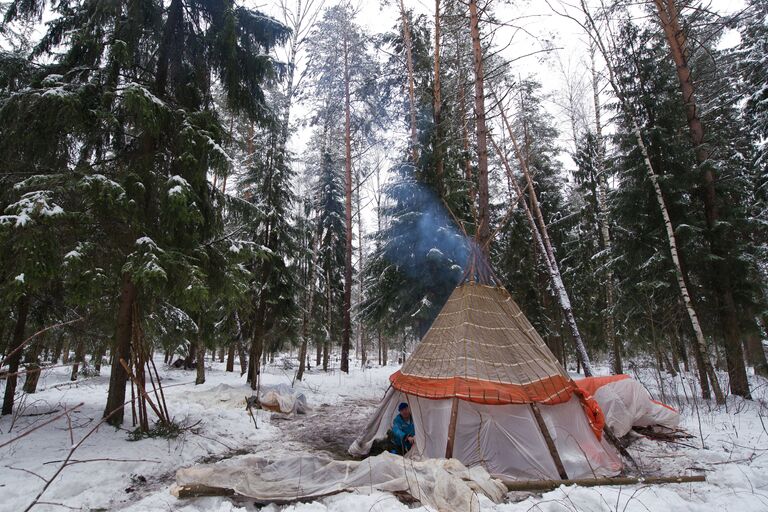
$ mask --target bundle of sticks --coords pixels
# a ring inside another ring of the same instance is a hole
[[[669,442],[676,442],[680,440],[693,438],[696,437],[681,429],[675,429],[663,427],[637,427],[637,426],[632,429],[639,434],[647,438],[658,441]]]

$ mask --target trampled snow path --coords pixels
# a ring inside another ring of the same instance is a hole
[[[169,410],[176,420],[195,426],[178,439],[150,439],[134,442],[128,440],[128,432],[103,425],[74,455],[74,460],[114,459],[79,463],[67,467],[42,498],[35,510],[89,510],[224,512],[258,510],[251,504],[216,497],[177,501],[169,492],[177,468],[203,461],[209,462],[246,453],[258,453],[277,457],[296,449],[322,449],[341,457],[344,445],[354,436],[387,387],[387,377],[396,367],[354,370],[351,375],[311,373],[297,387],[305,393],[313,412],[293,420],[270,420],[268,412],[258,412],[258,431],[244,410],[243,398],[251,392],[237,373],[226,373],[221,363],[212,363],[204,385],[194,386],[194,372],[161,368]],[[689,474],[705,471],[707,484],[583,488],[565,487],[540,495],[510,495],[511,502],[499,505],[481,499],[482,509],[493,512],[638,511],[722,511],[745,512],[768,510],[768,438],[763,421],[768,422],[768,409],[758,403],[730,398],[728,406],[717,408],[703,401],[686,399],[691,390],[683,391],[679,380],[666,379],[665,395],[671,404],[682,408],[685,428],[698,437],[683,444],[659,443],[641,438],[629,448],[646,474]],[[108,374],[68,384],[69,368],[47,370],[41,378],[38,394],[27,396],[16,418],[0,418],[0,444],[51,418],[64,409],[83,402],[83,407],[71,414],[72,438],[76,442],[99,421],[105,402]],[[0,511],[23,511],[43,486],[43,479],[52,475],[71,447],[70,431],[65,417],[0,450]],[[310,503],[261,508],[264,512],[387,511],[413,510],[385,493],[369,495],[343,494]],[[290,383],[294,372],[270,366],[264,377],[265,384]],[[659,390],[651,372],[640,372],[650,389]],[[765,397],[768,385],[753,381],[756,396]]]

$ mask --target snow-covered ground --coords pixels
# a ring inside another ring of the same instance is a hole
[[[160,368],[169,410],[176,421],[189,427],[177,439],[156,438],[130,442],[128,430],[102,425],[74,453],[71,464],[64,468],[40,499],[34,510],[96,510],[222,512],[258,510],[253,504],[218,497],[178,500],[170,494],[176,469],[198,462],[208,462],[253,453],[276,457],[294,450],[324,450],[339,457],[384,393],[395,366],[352,371],[351,375],[311,371],[298,387],[314,410],[308,415],[289,420],[272,420],[266,411],[257,411],[258,430],[245,410],[244,398],[252,393],[238,373],[225,373],[223,363],[211,362],[204,385],[194,386],[194,371]],[[683,426],[696,437],[675,444],[639,439],[629,449],[645,475],[707,474],[707,483],[654,486],[603,487],[587,488],[571,486],[540,494],[514,494],[500,506],[482,498],[482,509],[495,512],[636,511],[728,511],[741,512],[768,511],[768,410],[762,401],[729,400],[727,406],[719,407],[699,399],[682,378],[665,377],[664,399],[683,412]],[[0,445],[82,403],[79,409],[0,449],[0,511],[25,511],[76,443],[98,423],[105,405],[108,367],[98,376],[69,383],[69,368],[48,369],[41,377],[38,393],[25,397],[14,416],[0,418]],[[313,502],[260,508],[265,512],[388,511],[413,510],[390,495],[378,492],[371,495],[344,493]],[[267,368],[263,384],[292,383],[294,370],[283,370],[279,363]],[[658,377],[649,371],[640,371],[636,375],[661,399]],[[763,399],[768,393],[768,384],[754,380],[755,395]]]

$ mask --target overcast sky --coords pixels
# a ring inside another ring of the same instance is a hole
[[[535,75],[542,84],[547,101],[547,109],[558,119],[562,113],[557,103],[565,88],[566,75],[588,72],[587,41],[580,27],[573,21],[553,13],[545,0],[494,0],[492,4],[494,13],[499,22],[514,25],[495,28],[492,44],[497,48],[504,48],[500,55],[513,62],[510,66],[512,73],[520,76]],[[357,0],[352,2],[359,12],[357,22],[373,34],[389,31],[399,23],[399,9],[396,0],[386,2]],[[712,0],[712,9],[726,15],[744,9],[744,0]],[[404,0],[406,8],[427,16],[431,20],[434,15],[434,2],[429,0]],[[276,1],[259,4],[260,8],[279,17]],[[723,39],[725,46],[738,43],[738,34],[731,30]],[[524,57],[529,54],[545,47],[545,40],[550,41],[554,51]],[[293,149],[300,150],[306,137],[305,133],[297,133]],[[551,0],[551,4],[559,9],[563,4],[558,0]],[[325,6],[337,4],[338,0],[325,0]],[[299,116],[305,113],[299,105],[295,114]],[[569,141],[569,133],[563,133],[563,142]],[[487,34],[492,27],[481,27]]]
[[[579,26],[571,20],[555,14],[544,0],[530,0],[508,1],[494,0],[493,5],[494,14],[499,23],[511,25],[498,27],[480,26],[485,35],[494,30],[492,44],[496,49],[503,48],[502,57],[512,62],[510,72],[514,75],[524,76],[533,75],[541,82],[545,108],[554,118],[560,133],[559,141],[563,151],[561,159],[566,169],[573,168],[573,163],[568,154],[572,146],[570,126],[561,104],[567,80],[565,76],[584,75],[588,72],[587,40]],[[389,31],[399,23],[399,8],[395,0],[386,2],[356,0],[352,2],[359,12],[357,22],[373,34]],[[725,15],[731,14],[744,8],[744,0],[712,0],[711,9]],[[434,2],[430,0],[404,0],[406,8],[425,15],[432,21],[434,14]],[[291,145],[293,151],[299,156],[306,149],[310,128],[304,128],[297,131],[292,138]],[[364,201],[368,206],[364,212],[365,231],[370,232],[373,226],[374,213],[370,204],[369,197]],[[258,4],[260,9],[279,17],[277,1]],[[722,45],[729,46],[738,43],[738,34],[734,31],[725,34]],[[294,120],[308,114],[305,107],[297,104],[292,114]],[[524,57],[545,47],[544,41],[549,41],[554,50]],[[400,131],[403,142],[407,137],[406,126],[393,127],[393,132]],[[550,0],[551,5],[562,8],[564,4],[561,0]],[[326,0],[325,6],[334,5],[338,0]],[[591,0],[591,4],[599,4],[599,0]]]

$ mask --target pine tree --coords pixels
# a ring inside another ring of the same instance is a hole
[[[310,37],[307,51],[310,55],[309,74],[314,80],[314,93],[317,103],[315,117],[322,123],[337,123],[344,126],[343,137],[345,176],[345,261],[344,268],[343,325],[340,369],[346,373],[349,369],[349,354],[352,325],[351,318],[353,278],[352,258],[353,248],[352,211],[353,168],[352,138],[365,138],[371,131],[374,119],[370,114],[370,107],[375,104],[376,62],[369,53],[369,39],[355,22],[355,12],[349,3],[326,8],[321,19],[317,24]]]

